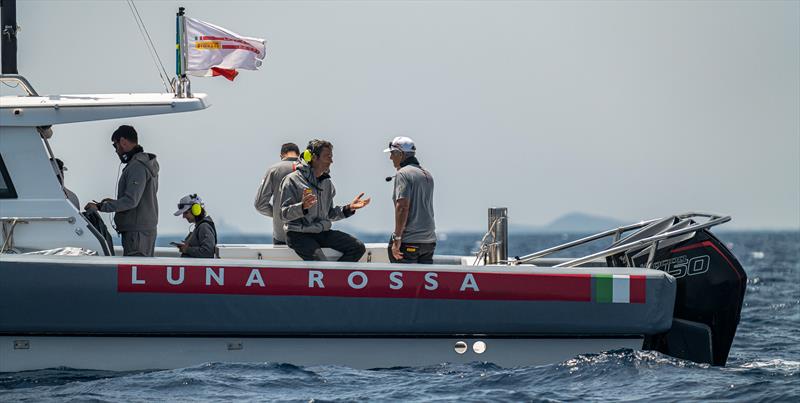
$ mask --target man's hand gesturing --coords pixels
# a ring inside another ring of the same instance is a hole
[[[362,208],[366,206],[370,203],[371,199],[372,198],[361,199],[364,195],[364,191],[357,196],[353,199],[353,200],[349,205],[350,209],[353,210],[357,210]]]

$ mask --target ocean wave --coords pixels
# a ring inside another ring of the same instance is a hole
[[[739,371],[760,370],[769,373],[774,373],[788,376],[792,376],[800,374],[800,361],[777,359],[773,359],[771,360],[746,362],[739,364],[735,367],[729,367],[729,371]]]

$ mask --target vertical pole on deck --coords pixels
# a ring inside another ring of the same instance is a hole
[[[488,231],[491,236],[492,242],[489,246],[486,261],[487,264],[497,264],[503,262],[507,262],[508,258],[508,231],[507,208],[503,207],[488,208]]]
[[[2,66],[1,70],[3,74],[18,74],[17,65],[17,43],[16,0],[0,0],[0,31],[2,46],[1,62]]]

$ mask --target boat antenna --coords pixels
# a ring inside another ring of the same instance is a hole
[[[143,21],[133,0],[126,0],[142,37],[159,74],[167,92],[173,92],[173,90],[168,82],[167,77],[170,75],[167,73],[149,34]]]
[[[191,88],[191,84],[186,74],[186,63],[187,57],[186,34],[185,7],[179,7],[176,17],[176,71],[177,81],[176,96],[179,98],[192,98]]]
[[[2,38],[0,42],[2,42],[2,74],[18,74],[17,65],[17,40],[16,36],[18,29],[16,21],[16,0],[0,0],[0,30],[2,33]]]

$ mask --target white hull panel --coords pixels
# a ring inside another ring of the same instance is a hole
[[[642,338],[614,339],[610,338],[524,339],[499,338],[285,338],[120,337],[1,336],[0,341],[0,373],[58,367],[119,371],[134,370],[182,368],[209,362],[275,362],[306,366],[331,364],[361,369],[434,365],[446,362],[463,363],[478,361],[490,362],[505,367],[540,365],[561,362],[583,353],[594,353],[622,348],[642,349]],[[475,353],[473,346],[476,341],[484,341],[486,348],[482,354]],[[458,341],[466,342],[467,351],[460,355],[454,350]]]

